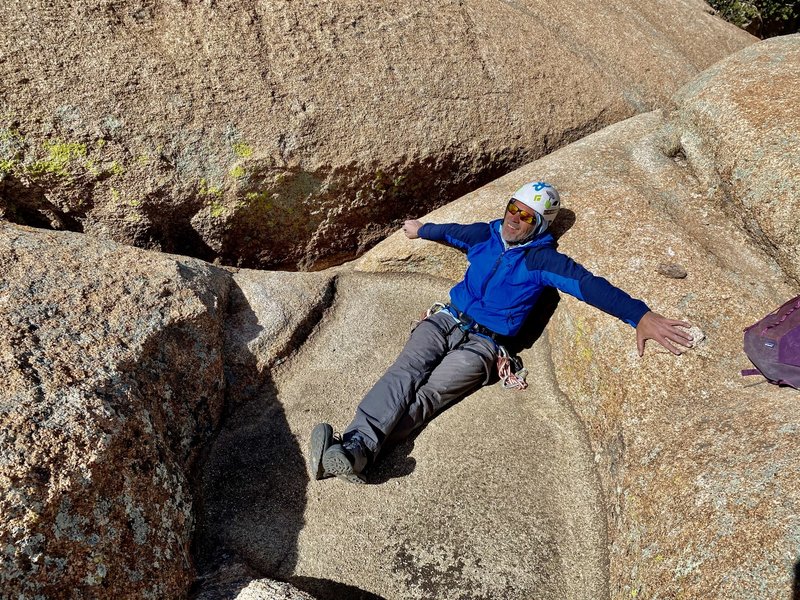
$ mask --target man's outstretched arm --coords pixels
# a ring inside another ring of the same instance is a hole
[[[692,336],[681,328],[691,328],[691,323],[667,318],[650,310],[640,320],[636,327],[637,345],[639,356],[643,356],[646,339],[653,339],[675,355],[680,355],[685,349],[690,348],[693,341]]]
[[[401,228],[409,239],[420,238],[446,244],[465,252],[475,244],[485,241],[491,236],[490,225],[482,222],[470,224],[447,223],[441,224],[428,223],[424,224],[418,220],[406,220]]]
[[[540,270],[542,283],[558,288],[624,321],[636,329],[638,353],[642,357],[646,339],[653,339],[674,354],[679,355],[686,349],[691,347],[692,337],[682,329],[691,327],[690,323],[666,318],[650,310],[644,302],[632,297],[603,278],[595,275],[567,256],[558,252],[554,249],[544,249],[530,255],[528,265],[530,270]]]

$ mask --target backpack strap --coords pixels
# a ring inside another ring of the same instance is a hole
[[[747,376],[760,375],[761,373],[758,369],[752,368],[754,369],[749,369],[741,370],[741,373],[740,371],[741,376]]]

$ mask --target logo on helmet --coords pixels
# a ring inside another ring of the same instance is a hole
[[[542,181],[526,183],[514,193],[512,197],[521,202],[541,215],[544,219],[546,226],[550,224],[555,218],[560,208],[560,197],[557,190],[551,185]]]

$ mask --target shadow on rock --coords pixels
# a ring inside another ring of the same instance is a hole
[[[385,600],[385,598],[357,587],[323,579],[307,577],[297,577],[289,579],[289,582],[299,589],[311,594],[319,600]]]
[[[247,305],[233,305],[236,312],[232,319],[241,335],[227,335],[228,344],[235,338],[236,348],[225,348],[229,358],[235,354],[237,361],[235,374],[226,369],[226,414],[214,440],[207,449],[196,476],[196,532],[192,549],[199,576],[192,590],[193,598],[205,597],[220,572],[228,572],[231,562],[247,565],[246,574],[226,583],[227,587],[246,587],[250,580],[261,578],[285,580],[292,574],[297,561],[297,538],[304,524],[308,478],[304,456],[288,423],[268,368],[258,368],[256,357],[247,351],[248,336],[255,336],[260,330],[257,317]],[[235,397],[231,390],[248,391],[248,398]],[[248,382],[241,381],[242,374],[249,372]]]
[[[576,215],[572,210],[562,207],[550,227],[550,230],[555,239],[557,240],[569,230],[576,223]]]
[[[367,484],[380,484],[385,483],[391,479],[406,477],[412,473],[416,467],[416,460],[410,455],[414,448],[414,440],[419,432],[415,432],[410,438],[395,445],[389,445],[381,454],[374,468],[370,470],[367,476]]]
[[[207,457],[200,479],[199,501],[197,506],[198,522],[194,552],[200,574],[216,570],[228,555],[237,555],[264,577],[283,579],[292,573],[297,559],[297,537],[303,526],[308,478],[303,455],[288,425],[283,408],[277,400],[274,385],[267,381],[256,398],[243,405],[227,419]]]

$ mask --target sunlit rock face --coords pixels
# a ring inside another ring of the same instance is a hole
[[[709,188],[714,203],[724,208],[766,252],[774,256],[786,273],[800,281],[800,223],[797,200],[800,190],[798,159],[800,155],[800,111],[795,97],[800,81],[800,34],[773,39],[736,54],[720,62],[687,85],[676,95],[678,127],[681,147],[701,182]]]
[[[67,232],[45,232],[0,223],[0,366],[5,377],[0,399],[0,523],[2,588],[5,594],[16,597],[177,597],[185,591],[192,576],[189,545],[194,519],[189,474],[200,448],[217,426],[223,403],[222,321],[227,300],[228,274],[201,261],[160,255]]]
[[[741,347],[741,329],[798,292],[798,182],[798,35],[747,47],[695,78],[660,109],[624,120],[512,172],[428,215],[423,220],[471,222],[499,217],[509,195],[526,180],[547,179],[560,189],[565,208],[554,226],[562,250],[663,313],[693,322],[697,346],[678,359],[649,342],[644,358],[637,357],[632,329],[568,296],[562,297],[546,330],[547,345],[526,356],[530,370],[543,366],[584,430],[599,489],[559,505],[582,508],[553,530],[564,531],[598,507],[606,520],[591,533],[604,570],[607,530],[609,571],[592,575],[615,598],[668,596],[770,598],[791,593],[800,527],[797,393],[737,375],[748,364]],[[390,364],[386,328],[377,323],[364,345],[365,312],[392,323],[392,340],[405,339],[407,324],[396,321],[409,303],[392,290],[401,283],[427,304],[434,291],[413,283],[410,271],[459,278],[465,259],[451,248],[393,235],[354,265],[361,271],[404,272],[405,282],[381,275],[387,309],[369,303],[380,296],[356,277],[339,279],[337,269],[301,274],[227,270],[193,259],[148,252],[91,236],[0,224],[0,366],[6,377],[0,399],[0,570],[4,592],[20,595],[163,598],[184,596],[194,575],[189,552],[195,517],[191,472],[200,450],[219,426],[223,404],[261,395],[266,403],[287,380],[296,403],[271,423],[285,447],[259,446],[253,462],[290,464],[291,488],[270,488],[281,508],[303,515],[308,491],[299,441],[333,404],[341,420],[352,412],[356,387],[367,385],[360,368]],[[204,172],[191,185],[177,173],[192,161],[152,162],[122,138],[86,132],[97,123],[85,110],[54,112],[82,80],[74,63],[101,69],[100,53],[83,51],[47,73],[45,53],[32,55],[16,86],[2,91],[14,99],[45,83],[44,75],[72,78],[21,117],[13,117],[0,138],[3,211],[45,226],[74,216],[76,227],[109,235],[147,220],[167,229],[184,214],[188,240],[204,239],[201,214],[234,220],[239,187],[217,186]],[[135,14],[115,4],[79,12],[97,36],[87,43],[132,49],[108,33],[113,26],[137,31],[143,48],[155,40],[187,59],[212,48],[181,45],[180,40],[209,37],[223,21],[199,21],[221,7],[209,3],[189,6],[145,5]],[[451,474],[452,447],[471,436],[485,406],[449,412],[433,429],[453,436],[419,441],[420,472],[405,487],[409,506],[418,507],[415,483],[442,490],[436,467]],[[315,578],[315,587],[353,573],[314,574],[317,547],[340,555],[322,522],[297,518],[277,565]],[[558,462],[533,460],[535,444],[519,452],[520,431],[495,447],[494,465],[520,487],[563,477]],[[221,173],[267,160],[256,141],[274,126],[267,121],[219,144],[231,157]],[[150,110],[177,105],[127,99],[109,66],[107,84],[92,91],[140,109],[139,140],[167,140]],[[253,594],[276,586],[244,567],[208,575],[202,594],[229,583]],[[341,375],[333,387],[285,359],[308,338],[316,339],[309,354]],[[414,525],[407,530],[421,533],[402,568],[415,577],[430,572],[425,552],[438,539],[437,530]],[[334,218],[338,204],[308,192],[298,222]],[[165,86],[193,79],[175,67],[130,85],[133,91],[153,80],[152,98],[166,98]],[[153,174],[163,174],[164,196],[131,200],[124,195]],[[525,400],[510,403],[483,389],[500,423],[513,407],[527,431]],[[596,71],[592,85],[609,93],[607,116],[633,110]],[[500,498],[478,514],[513,529],[522,512],[498,513]],[[394,510],[390,501],[374,504],[360,491],[351,493],[363,510]],[[488,498],[466,472],[449,482]],[[318,39],[306,20],[273,21]],[[238,96],[220,84],[218,103],[231,112]],[[378,579],[353,560],[362,590]],[[390,211],[401,202],[384,189],[377,209]],[[357,343],[368,359],[341,358],[341,349]],[[287,227],[280,256],[289,256],[298,236]],[[336,525],[342,507],[313,502]],[[507,13],[497,7],[490,16],[472,17],[486,28]],[[296,51],[307,72],[322,78],[323,68]],[[553,105],[554,115],[573,102],[596,102],[581,94]],[[283,522],[256,520],[260,527],[287,535]],[[37,27],[17,13],[1,26]],[[178,110],[179,130],[190,135],[194,121]],[[345,241],[347,231],[319,221],[318,227]],[[68,203],[90,189],[83,213]],[[408,20],[380,21],[396,35]],[[209,109],[191,89],[200,121]],[[636,102],[660,101],[656,85]],[[434,73],[449,55],[442,52],[427,68]],[[325,130],[334,117],[319,118],[313,129]],[[195,203],[195,210],[182,214],[181,197]],[[688,42],[682,50],[697,58],[703,52]],[[370,490],[396,499],[393,486]],[[163,240],[149,239],[145,245],[175,248]],[[386,148],[399,147],[397,139],[386,133]],[[419,86],[441,84],[419,74]],[[250,25],[266,18],[254,7]],[[500,554],[481,564],[507,564]],[[307,173],[298,150],[296,172]],[[524,527],[538,527],[540,520],[524,518]],[[421,113],[409,102],[408,120]],[[508,108],[507,119],[527,118]],[[266,503],[256,480],[253,495]],[[284,363],[278,382],[271,371]],[[225,498],[223,477],[215,491]]]
[[[544,179],[558,186],[565,207],[554,225],[560,249],[647,303],[653,310],[694,323],[695,347],[678,359],[651,341],[643,358],[638,357],[632,328],[564,294],[546,330],[560,389],[568,396],[588,433],[604,494],[610,543],[610,585],[612,597],[728,597],[764,599],[791,595],[795,583],[800,506],[797,391],[738,375],[750,365],[742,349],[742,329],[800,292],[797,261],[800,220],[800,104],[795,100],[800,81],[800,36],[788,36],[747,48],[700,75],[674,97],[673,109],[641,115],[609,127],[510,174],[424,217],[423,221],[466,223],[499,217],[510,194],[525,181]],[[466,263],[460,253],[433,243],[406,240],[399,232],[366,254],[356,265],[364,271],[415,271],[459,278]]]
[[[16,597],[137,598],[184,598],[196,574],[191,551],[199,499],[194,488],[203,448],[218,428],[226,401],[229,413],[258,393],[268,380],[270,369],[289,355],[316,324],[331,298],[331,275],[225,270],[195,259],[147,251],[70,232],[52,232],[0,222],[0,366],[5,377],[0,397],[0,570],[3,593]],[[203,594],[239,581],[246,575],[235,569],[222,569],[202,585]],[[264,580],[251,585],[251,597],[278,598],[291,587]]]
[[[241,1],[172,2],[160,0],[56,3],[42,0],[24,6],[6,2],[0,10],[0,78],[3,82],[0,116],[0,214],[7,220],[41,227],[82,231],[96,237],[243,266],[318,269],[350,257],[377,242],[402,216],[427,212],[519,166],[609,124],[663,104],[675,90],[711,64],[756,40],[710,13],[705,3],[684,1],[648,6],[629,0],[586,4],[559,2],[401,2],[388,5],[352,1],[272,3]]]

